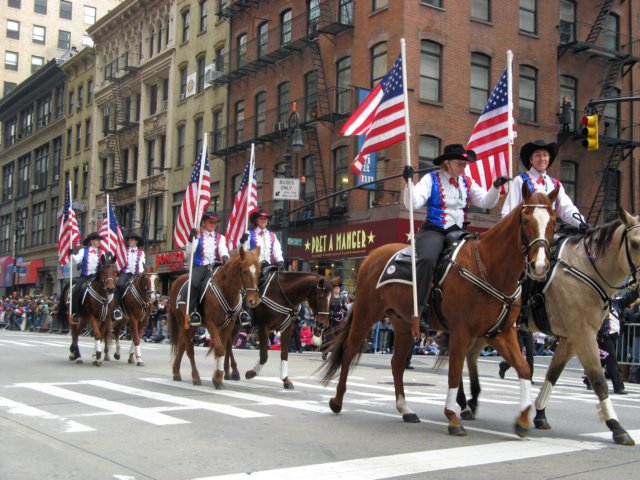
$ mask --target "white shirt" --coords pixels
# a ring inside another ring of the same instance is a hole
[[[137,247],[127,247],[127,256],[126,273],[140,273],[144,271],[145,257],[145,253]]]
[[[260,247],[260,251],[259,262],[266,262],[272,265],[272,252],[275,262],[284,262],[281,244],[275,235],[272,235],[268,229],[261,229],[260,227],[256,227],[253,231],[255,238],[255,247]],[[244,249],[250,249],[250,241],[251,235],[248,240],[242,245]]]
[[[81,266],[85,253],[86,249],[88,253],[87,264],[87,275],[92,275],[96,273],[98,268],[99,258],[99,248],[91,247],[86,248],[82,247],[76,254],[72,255],[73,263]]]

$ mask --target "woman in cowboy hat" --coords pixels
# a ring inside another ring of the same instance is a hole
[[[197,326],[201,324],[201,315],[197,309],[199,299],[203,288],[211,272],[210,267],[223,264],[229,259],[229,254],[226,237],[216,232],[215,230],[219,222],[217,214],[213,212],[205,212],[201,218],[199,234],[194,241],[192,257],[193,265],[189,300],[190,326]]]
[[[584,230],[587,226],[586,221],[575,206],[559,181],[546,173],[557,157],[558,147],[556,143],[547,143],[541,139],[524,144],[520,151],[520,160],[527,170],[515,177],[502,208],[502,216],[506,215],[517,205],[522,201],[522,186],[525,182],[531,192],[537,192],[550,193],[558,184],[560,187],[555,206],[555,211],[558,217],[568,224]]]
[[[427,207],[426,219],[416,236],[415,244],[416,252],[417,296],[419,306],[423,303],[428,287],[431,283],[437,260],[443,248],[446,233],[463,230],[469,205],[487,209],[493,208],[498,203],[500,187],[511,179],[507,177],[499,177],[493,182],[493,187],[486,191],[471,178],[463,174],[468,163],[477,161],[474,150],[467,150],[460,144],[446,145],[442,154],[434,159],[434,165],[439,166],[439,170],[427,173],[414,187],[413,208]],[[405,166],[403,176],[407,181],[413,174],[413,167]],[[405,207],[409,208],[409,189],[405,187],[404,196]]]
[[[245,249],[253,249],[260,246],[260,255],[259,259],[263,267],[271,265],[277,265],[279,271],[284,269],[284,261],[281,244],[275,234],[268,229],[268,224],[271,217],[265,209],[261,208],[250,215],[250,221],[254,224],[254,228],[250,230],[241,237],[240,242]]]
[[[99,246],[102,238],[96,231],[88,235],[83,241],[84,246],[76,253],[72,255],[73,262],[80,270],[80,275],[77,279],[73,287],[72,296],[74,305],[71,306],[74,320],[77,324],[77,308],[79,304],[80,293],[84,284],[96,274],[98,268],[100,256]]]
[[[131,232],[124,237],[127,242],[126,255],[126,262],[118,275],[116,282],[117,307],[114,309],[113,318],[117,321],[123,318],[123,314],[121,307],[122,296],[126,288],[128,281],[135,275],[143,272],[146,260],[144,251],[140,248],[144,242],[141,236],[135,233]]]

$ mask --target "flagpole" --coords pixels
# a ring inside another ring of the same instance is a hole
[[[255,145],[253,142],[251,145],[250,166],[249,171],[247,192],[245,214],[245,225],[244,232],[249,232],[249,206],[250,200],[252,193],[252,184],[253,174],[255,166]]]
[[[410,177],[407,181],[409,192],[409,226],[411,249],[412,296],[413,301],[412,334],[415,337],[419,337],[419,325],[418,308],[417,287],[416,256],[415,240],[414,213],[413,203],[414,191],[413,179]],[[401,38],[401,49],[403,93],[404,101],[405,122],[406,138],[405,142],[406,154],[406,165],[411,166],[411,152],[410,143],[411,134],[409,118],[409,111],[406,62],[406,42],[404,38]]]
[[[512,151],[514,142],[513,127],[513,107],[512,84],[512,65],[513,55],[511,50],[507,50],[507,70],[508,102],[508,146],[509,177],[513,178],[513,169],[512,165],[513,163],[512,159],[513,153]]]
[[[191,225],[193,225],[189,240],[186,245],[191,245],[192,247],[197,235],[196,225],[199,224],[198,218],[202,216],[200,205],[200,196],[202,184],[202,179],[203,171],[206,159],[205,156],[207,153],[207,133],[204,133],[203,145],[200,158],[200,169],[198,173],[198,182],[197,193],[195,201],[194,217]],[[189,248],[187,254],[189,264],[188,267],[188,280],[189,288],[187,288],[187,294],[184,319],[184,328],[188,329],[190,324],[188,311],[190,303],[192,274],[193,270],[193,248]]]
[[[73,320],[72,310],[73,302],[72,298],[73,286],[73,234],[70,230],[69,235],[69,250],[68,248],[69,256],[69,309],[68,322],[71,327]],[[69,180],[67,186],[69,194],[69,209],[72,210],[72,199],[71,180]],[[62,220],[64,224],[64,222],[64,211]],[[62,223],[61,228],[62,230]]]

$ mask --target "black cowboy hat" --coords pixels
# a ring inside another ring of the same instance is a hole
[[[255,222],[258,218],[259,217],[265,217],[270,220],[271,220],[272,216],[264,209],[261,208],[251,214],[250,217],[251,222]]]
[[[133,238],[137,240],[138,244],[138,246],[142,246],[144,243],[144,242],[143,238],[139,235],[135,233],[131,232],[132,233],[128,233],[125,237],[124,236],[125,240],[130,240],[128,239]]]
[[[206,220],[214,220],[215,222],[219,222],[219,219],[216,213],[212,211],[207,211],[209,212],[204,212],[201,218],[201,222],[203,222]]]
[[[520,154],[520,159],[523,164],[527,170],[531,168],[530,158],[534,151],[541,149],[545,150],[549,153],[550,157],[549,163],[547,168],[551,166],[555,159],[557,155],[558,150],[558,146],[555,142],[547,143],[542,140],[534,140],[536,141],[527,143],[521,147]]]
[[[88,246],[91,240],[98,239],[98,240],[102,240],[102,237],[96,232],[91,232],[83,241],[83,245]]]
[[[476,162],[476,155],[475,151],[471,150],[466,150],[463,145],[459,144],[452,144],[445,146],[443,154],[437,157],[433,161],[434,165],[439,166],[446,160],[452,160],[456,159],[460,160],[464,160],[468,162]]]

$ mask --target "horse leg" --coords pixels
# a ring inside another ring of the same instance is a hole
[[[214,386],[217,391],[225,388],[224,383],[224,368],[225,346],[226,340],[223,341],[216,328],[211,334],[211,342],[212,342],[215,360],[215,368],[212,380]]]
[[[179,327],[182,331],[181,336],[182,334],[180,345],[181,345],[182,353],[186,353],[189,359],[191,367],[192,377],[192,381],[193,385],[200,385],[202,384],[200,376],[196,366],[195,360],[194,345],[192,339],[195,333],[195,327],[191,327],[186,330],[181,324]],[[181,353],[180,357],[183,355]]]
[[[293,324],[292,324],[281,333],[281,351],[280,355],[281,359],[280,370],[280,378],[283,382],[284,389],[294,389],[294,385],[292,381],[288,378],[288,363],[289,345],[291,337],[293,330]],[[296,321],[297,319],[293,320]]]
[[[486,344],[485,339],[479,338],[473,341],[467,351],[466,358],[470,384],[471,394],[471,399],[467,400],[464,391],[464,385],[461,380],[456,400],[461,409],[460,417],[464,420],[475,420],[475,415],[477,410],[478,400],[481,390],[479,379],[477,360],[480,352]]]
[[[531,393],[531,379],[532,375],[531,368],[521,352],[517,337],[517,333],[516,328],[509,328],[501,334],[487,342],[494,348],[498,350],[506,361],[513,366],[518,375],[520,383],[520,414],[516,419],[514,430],[517,435],[522,438],[527,435],[530,427],[530,423],[529,414],[532,408]]]
[[[102,336],[101,332],[100,327],[97,320],[94,316],[91,316],[91,322],[94,335],[94,340],[95,348],[94,346],[93,365],[96,366],[101,366],[103,361],[102,354]]]
[[[181,361],[185,351],[182,340],[183,332],[179,334],[180,338],[175,342],[175,356],[172,365],[172,372],[174,381],[182,381],[180,370]],[[182,326],[179,326],[179,329],[182,329]]]
[[[140,337],[140,333],[143,327],[138,326],[137,322],[131,317],[131,323],[132,341],[129,353],[128,364],[136,364],[136,366],[145,366],[141,356]]]
[[[258,330],[259,342],[259,359],[252,369],[245,372],[245,379],[252,379],[259,375],[263,367],[266,363],[268,359],[268,343],[269,345],[267,326],[260,325]]]
[[[237,337],[234,333],[227,343],[224,362],[224,380],[229,380],[240,381],[240,374],[238,370],[237,365],[233,351],[232,338]]]
[[[450,435],[459,436],[466,436],[466,432],[456,413],[457,406],[456,401],[458,389],[462,382],[462,373],[465,355],[468,348],[468,337],[466,333],[462,331],[462,328],[458,328],[456,335],[450,335],[449,342],[449,354],[448,389],[444,413],[448,420],[448,430]]]
[[[620,424],[608,394],[608,386],[602,369],[596,340],[593,333],[592,338],[588,341],[583,341],[575,345],[577,355],[586,372],[588,378],[599,401],[597,409],[600,420],[605,422],[607,426],[612,432],[614,440],[616,444],[629,446],[635,444],[634,440]]]
[[[536,429],[550,429],[551,427],[547,420],[545,409],[553,389],[557,381],[569,360],[575,355],[575,350],[571,342],[564,338],[558,345],[553,355],[543,383],[534,404],[536,409],[536,414],[533,421]]]
[[[69,360],[74,362],[78,364],[82,364],[83,363],[80,352],[78,343],[79,329],[79,324],[72,324],[70,328],[71,331],[72,341],[70,348]],[[84,327],[84,322],[82,322],[82,323]]]
[[[120,321],[116,321],[114,327],[114,333],[116,348],[115,346],[114,359],[119,361],[121,357],[120,353],[121,349],[120,342],[120,335],[122,328],[122,322]]]
[[[406,401],[403,378],[409,352],[413,345],[413,340],[410,329],[411,325],[409,321],[394,315],[394,338],[393,353],[391,362],[396,401],[396,408],[402,415],[403,421],[409,423],[420,423],[419,417],[409,407]]]

